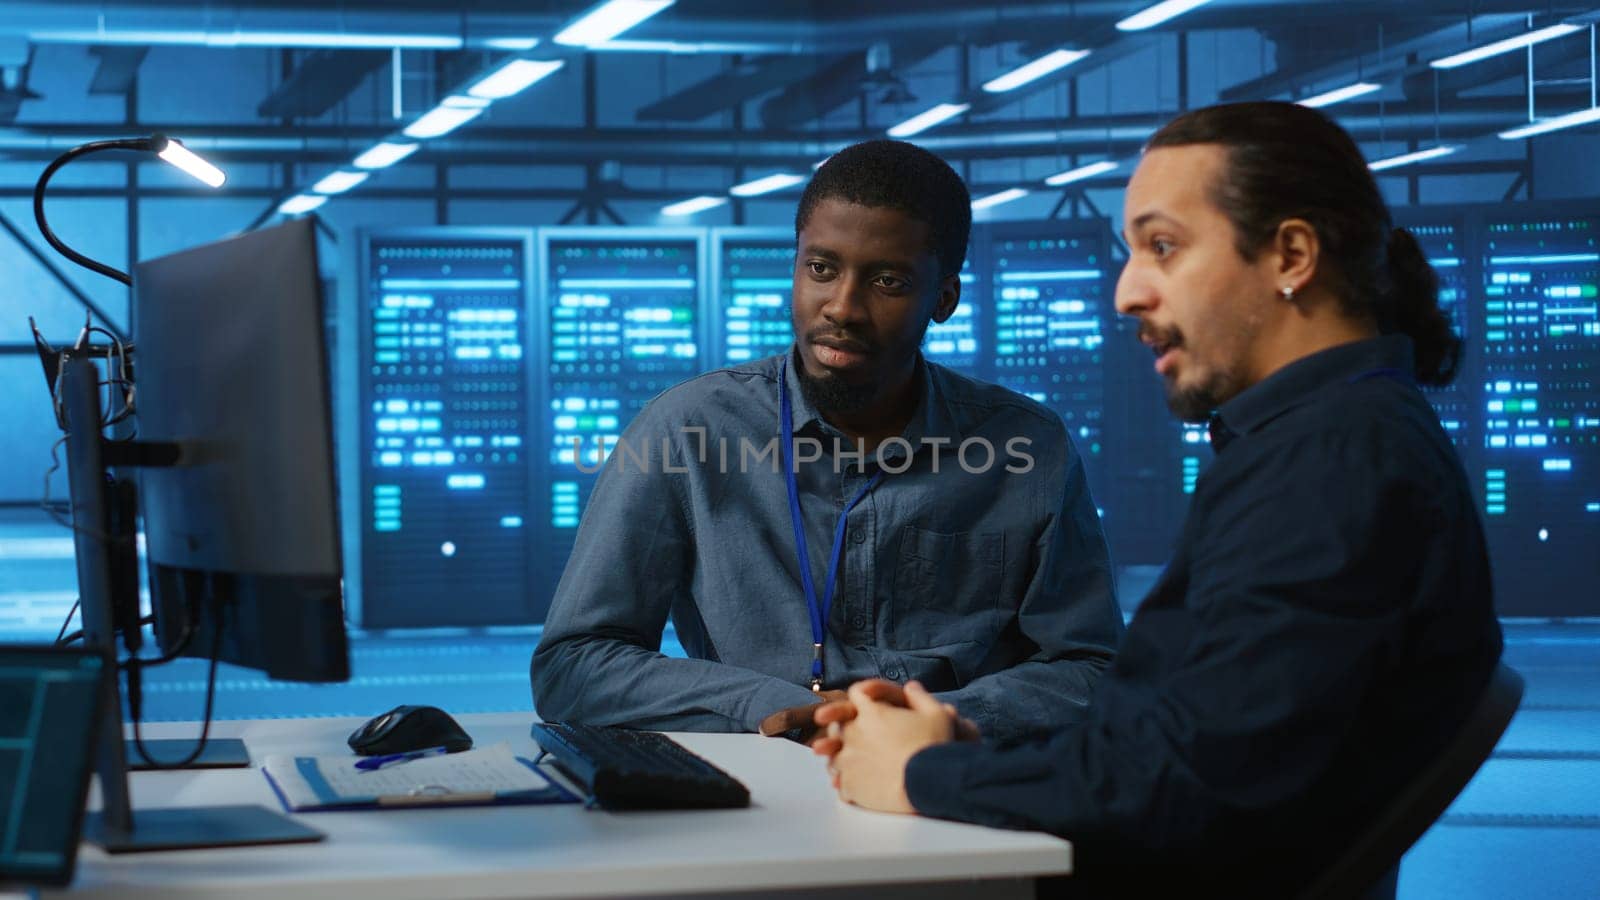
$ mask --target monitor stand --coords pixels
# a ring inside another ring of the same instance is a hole
[[[118,613],[126,617],[130,603],[137,621],[137,585],[116,576],[115,542],[132,540],[132,532],[112,525],[114,501],[108,496],[106,454],[98,392],[99,372],[86,357],[63,354],[58,393],[66,412],[68,470],[74,528],[74,538],[85,644],[115,655]],[[118,678],[107,679],[106,696],[102,698],[96,749],[102,809],[87,816],[84,837],[111,853],[319,841],[326,835],[261,806],[222,806],[133,810],[129,796]],[[162,455],[160,447],[119,445],[119,455],[154,463]]]
[[[127,829],[112,826],[107,812],[90,812],[85,816],[84,839],[111,853],[143,852],[237,846],[313,842],[323,840],[325,834],[255,804],[227,806],[147,809],[137,812],[135,822]]]
[[[193,752],[197,741],[188,739],[144,739],[141,743],[151,759],[146,759],[133,739],[124,741],[124,757],[129,771],[149,771],[169,769],[173,763],[186,759]],[[208,737],[204,748],[198,757],[181,766],[186,769],[245,768],[251,767],[251,760],[244,741],[240,739]]]

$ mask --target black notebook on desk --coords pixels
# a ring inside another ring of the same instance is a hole
[[[288,811],[342,810],[366,808],[398,808],[440,805],[540,804],[578,802],[578,797],[546,778],[531,761],[517,756],[503,743],[485,748],[412,760],[372,771],[355,768],[357,758],[349,755],[323,756],[267,756],[262,770]]]

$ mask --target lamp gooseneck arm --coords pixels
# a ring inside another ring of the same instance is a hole
[[[47,184],[56,171],[78,157],[94,152],[119,149],[158,152],[166,146],[167,139],[160,136],[100,141],[83,144],[68,151],[56,159],[46,167],[36,184],[33,195],[34,214],[41,232],[50,245],[68,259],[86,268],[119,281],[126,285],[131,285],[131,278],[127,273],[82,255],[68,246],[57,237],[49,227],[45,216],[43,200]]]

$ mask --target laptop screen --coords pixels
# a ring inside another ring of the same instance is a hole
[[[98,708],[109,669],[106,657],[91,650],[0,644],[0,883],[66,885],[72,877],[94,748]]]

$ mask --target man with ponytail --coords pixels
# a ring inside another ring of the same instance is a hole
[[[1047,738],[996,745],[972,739],[974,729],[917,687],[865,681],[816,715],[834,735],[819,744],[843,799],[867,807],[1052,832],[1074,840],[1077,875],[1060,887],[1078,895],[1290,896],[1321,873],[1383,804],[1448,744],[1485,686],[1502,649],[1484,540],[1463,468],[1418,385],[1445,384],[1453,377],[1461,346],[1437,306],[1437,280],[1411,234],[1396,227],[1355,143],[1320,112],[1283,102],[1216,106],[1182,115],[1154,134],[1126,193],[1125,232],[1131,255],[1116,290],[1118,312],[1135,318],[1175,415],[1210,425],[1216,461],[1200,480],[1174,558],[1135,616],[1114,664],[1098,685],[1085,720]],[[1372,896],[1393,895],[1393,871]]]

